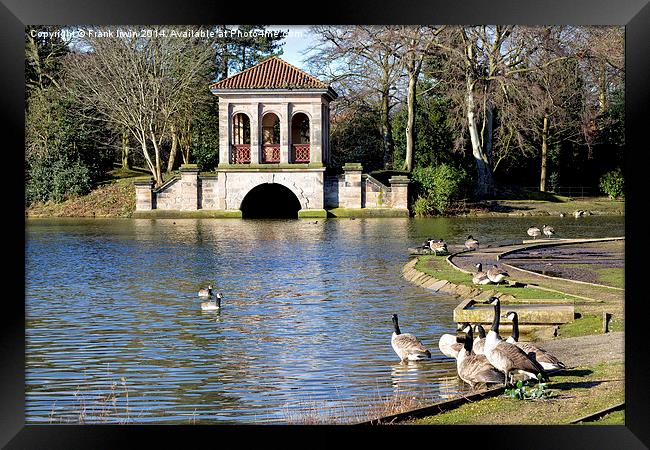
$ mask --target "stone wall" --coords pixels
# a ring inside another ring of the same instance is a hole
[[[197,166],[185,165],[181,169],[180,177],[173,178],[157,189],[153,189],[150,181],[136,183],[136,210],[141,211],[154,209],[188,211],[200,209],[209,210],[240,210],[242,201],[251,190],[260,185],[267,183],[281,184],[290,190],[298,199],[303,210],[318,210],[336,208],[358,209],[365,208],[407,208],[408,194],[408,180],[404,177],[391,177],[391,187],[386,186],[370,176],[362,173],[361,165],[346,165],[345,174],[340,176],[324,176],[324,169],[269,169],[265,170],[225,169],[217,169],[216,174],[199,176]]]

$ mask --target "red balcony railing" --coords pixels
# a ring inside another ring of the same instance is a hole
[[[232,144],[231,163],[234,164],[251,164],[251,157],[250,144]]]
[[[295,163],[310,163],[310,144],[293,144],[293,154],[292,161]]]
[[[280,163],[280,144],[264,144],[262,151],[262,163]]]

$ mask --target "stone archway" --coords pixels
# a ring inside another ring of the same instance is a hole
[[[253,188],[246,194],[241,203],[242,218],[298,218],[298,212],[301,208],[300,201],[290,189],[278,183],[262,183]]]

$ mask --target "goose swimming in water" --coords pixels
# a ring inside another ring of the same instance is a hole
[[[512,321],[512,335],[505,341],[515,345],[526,353],[530,357],[542,366],[544,370],[549,371],[563,369],[567,367],[556,357],[546,350],[531,343],[518,341],[519,337],[518,318],[517,312],[509,311],[503,317]]]
[[[499,332],[500,312],[500,301],[497,297],[492,297],[485,303],[494,305],[494,316],[492,326],[486,337],[484,352],[486,357],[491,364],[499,370],[503,372],[505,376],[505,385],[510,380],[511,374],[517,372],[524,375],[527,379],[537,379],[537,374],[541,373],[543,378],[547,378],[547,374],[541,365],[531,358],[522,350],[515,345],[502,340],[498,333]]]
[[[541,230],[537,227],[532,226],[527,230],[527,234],[535,239],[539,236],[541,235]]]
[[[503,383],[505,378],[504,374],[492,365],[484,355],[478,355],[473,352],[473,338],[471,324],[463,329],[466,334],[463,347],[458,354],[457,361],[457,370],[459,377],[473,388],[477,383]]]
[[[198,291],[198,296],[203,297],[211,297],[213,293],[212,292],[213,287],[210,283],[207,288],[203,288]]]
[[[551,237],[555,234],[555,232],[554,227],[547,225],[543,225],[542,228],[544,235],[550,238]]]
[[[479,247],[479,241],[473,238],[470,234],[464,244],[468,250],[477,250]]]
[[[504,278],[509,276],[508,272],[504,270],[497,267],[496,265],[492,265],[492,266],[486,273],[490,281],[497,284],[504,280]]]
[[[220,293],[216,293],[216,299],[201,303],[201,309],[205,311],[220,310],[221,308],[221,300],[224,296]]]
[[[391,344],[394,350],[401,360],[421,360],[431,358],[431,353],[413,334],[407,333],[401,333],[398,323],[398,315],[393,313],[392,318],[394,329],[391,340]]]
[[[487,273],[483,272],[482,269],[482,264],[480,263],[476,263],[477,273],[473,275],[472,281],[474,284],[483,285],[489,284],[492,282],[491,281],[488,277]]]

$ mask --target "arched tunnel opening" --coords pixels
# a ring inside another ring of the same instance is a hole
[[[291,190],[279,184],[273,183],[267,183],[254,187],[244,198],[241,205],[241,209],[243,218],[298,218],[298,212],[301,208],[299,200]]]

